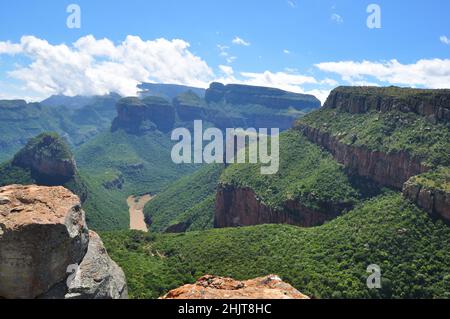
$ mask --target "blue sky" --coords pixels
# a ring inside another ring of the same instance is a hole
[[[200,0],[131,0],[125,1],[85,0],[60,1],[48,0],[34,1],[17,0],[0,2],[0,98],[16,97],[39,99],[51,94],[95,94],[113,90],[130,95],[135,81],[172,82],[205,86],[211,80],[275,86],[300,92],[315,93],[323,100],[334,86],[342,84],[394,85],[437,88],[450,86],[450,1],[444,0],[413,1],[399,0],[378,1],[344,0],[230,0],[226,1]],[[81,7],[81,29],[70,29],[66,27],[67,7],[71,2]],[[381,9],[381,29],[369,29],[366,25],[368,4],[377,3]],[[97,54],[98,48],[106,45],[97,41],[106,38],[115,47],[106,53]],[[91,34],[89,49],[74,47],[73,43]],[[140,37],[138,42],[129,40],[126,49],[120,47],[129,35]],[[142,48],[146,57],[136,56],[136,47]],[[58,45],[65,45],[73,55],[64,56],[66,51]],[[22,36],[33,36],[24,42]],[[185,43],[174,43],[175,38]],[[156,38],[167,41],[157,43]]]

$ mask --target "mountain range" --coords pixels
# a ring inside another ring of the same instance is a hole
[[[0,144],[0,186],[14,184],[62,185],[79,196],[90,228],[99,231],[110,256],[123,270],[127,278],[129,296],[133,298],[156,298],[181,285],[193,283],[206,274],[245,280],[275,273],[307,296],[321,298],[450,298],[450,272],[450,90],[426,90],[392,87],[339,87],[333,90],[323,107],[315,97],[271,88],[213,83],[207,90],[170,85],[141,84],[142,96],[122,98],[114,94],[102,97],[52,97],[40,103],[27,103],[23,101],[0,101],[0,121],[4,122]],[[194,120],[202,120],[206,127],[280,128],[280,170],[274,175],[261,175],[260,164],[203,164],[175,165],[169,155],[173,144],[170,134],[174,128],[184,127],[192,131]],[[126,198],[146,194],[154,196],[142,209],[149,233],[131,230]],[[378,265],[382,270],[382,289],[369,289],[366,280],[369,265]]]

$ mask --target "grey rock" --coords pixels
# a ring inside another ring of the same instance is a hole
[[[125,276],[121,268],[109,257],[102,241],[96,233],[91,231],[88,251],[80,265],[73,280],[70,281],[68,290],[64,299],[128,299],[128,291]]]

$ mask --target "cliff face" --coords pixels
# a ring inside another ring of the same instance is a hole
[[[193,285],[187,285],[173,290],[160,299],[309,299],[309,297],[302,294],[290,285],[284,282],[277,275],[271,275],[264,277],[246,281],[239,281],[229,278],[224,278],[208,275],[201,278]]]
[[[388,154],[342,143],[337,138],[332,136],[328,133],[322,132],[318,129],[302,125],[298,127],[309,140],[323,147],[333,154],[334,158],[353,172],[364,177],[368,177],[382,185],[401,189],[406,181],[411,177],[428,171],[428,167],[422,164],[421,161],[412,157],[406,152],[401,152]]]
[[[287,224],[305,227],[311,227],[323,224],[325,221],[333,219],[338,216],[342,208],[335,208],[329,207],[327,213],[318,212],[303,206],[300,202],[292,201],[286,202],[284,211],[277,211],[270,208],[260,201],[252,189],[238,188],[234,187],[220,187],[216,196],[216,203],[214,225],[217,228],[236,227],[266,224]]]
[[[432,120],[437,121],[450,122],[450,90],[425,90],[405,89],[393,87],[383,88],[367,87],[363,88],[349,87],[341,87],[333,90],[324,105],[325,108],[333,108],[352,113],[364,113],[370,110],[377,110],[381,112],[386,112],[394,110],[398,110],[404,112],[411,112],[428,117]]]
[[[88,232],[85,220],[85,214],[81,207],[79,198],[63,187],[47,187],[11,185],[0,189],[0,297],[25,299],[36,298],[72,298],[74,293],[78,298],[106,298],[127,297],[127,290],[123,273],[118,267],[107,255],[100,238],[93,232]],[[69,269],[76,270],[75,280],[71,280],[67,273]]]
[[[117,103],[117,109],[118,115],[114,120],[112,126],[112,132],[122,128],[127,132],[133,134],[140,134],[157,129],[166,133],[173,129],[175,121],[175,111],[172,105],[167,101],[161,98],[151,97],[140,100],[137,98],[124,98]]]
[[[405,184],[403,188],[403,195],[408,199],[415,203],[418,206],[433,216],[442,218],[445,222],[450,222],[450,192],[447,190],[428,186],[423,184],[418,181],[418,177],[413,177],[407,182]]]
[[[247,104],[257,104],[276,109],[286,109],[290,107],[298,110],[318,108],[321,104],[318,99],[311,95],[298,94],[284,91],[279,89],[253,86],[241,85],[234,84],[224,85],[220,83],[212,83],[210,87],[206,92],[205,99],[208,103],[213,102],[218,102],[223,101],[230,104],[238,104],[242,105]]]

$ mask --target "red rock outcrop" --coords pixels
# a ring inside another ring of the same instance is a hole
[[[328,132],[323,132],[319,129],[300,124],[299,128],[310,141],[323,147],[331,153],[337,161],[345,166],[351,171],[363,177],[368,177],[382,185],[402,189],[404,183],[413,176],[421,174],[430,170],[420,160],[413,157],[406,152],[387,153],[376,151],[372,151],[363,147],[359,147],[342,143],[338,138],[331,136]]]
[[[181,287],[171,291],[160,299],[310,299],[309,297],[301,293],[290,285],[284,282],[277,276],[273,275],[246,281],[239,281],[229,278],[224,278],[208,275],[201,278],[194,284]]]
[[[262,203],[253,190],[246,188],[236,188],[228,186],[219,188],[216,196],[216,203],[214,225],[217,228],[234,227],[248,226],[264,224],[287,224],[305,227],[311,227],[320,225],[329,220],[336,218],[344,207],[329,207],[326,214],[304,207],[300,202],[290,201],[284,204],[285,208],[281,211],[273,210]]]

